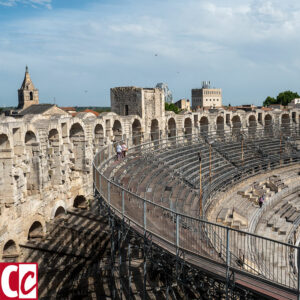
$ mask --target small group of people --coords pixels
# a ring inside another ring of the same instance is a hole
[[[260,208],[261,208],[264,202],[265,198],[265,196],[263,195],[259,197],[259,202],[258,200],[259,204]]]
[[[116,149],[117,155],[117,160],[120,161],[121,159],[126,157],[126,153],[128,150],[127,146],[126,146],[125,142],[121,143],[123,144],[117,143]]]

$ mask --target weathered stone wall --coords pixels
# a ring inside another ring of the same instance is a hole
[[[77,196],[92,197],[93,192],[92,173],[92,163],[94,154],[101,147],[117,140],[125,139],[130,147],[133,143],[139,143],[145,140],[163,138],[169,136],[197,133],[204,130],[208,132],[224,130],[232,130],[236,126],[246,128],[255,122],[257,128],[264,128],[267,120],[282,126],[286,124],[299,128],[300,110],[286,111],[271,111],[257,110],[252,112],[219,110],[178,114],[164,111],[159,91],[152,89],[149,93],[146,89],[142,99],[146,103],[144,119],[137,115],[121,116],[113,112],[101,114],[98,118],[90,113],[80,113],[75,117],[60,115],[45,116],[29,115],[21,118],[5,117],[0,117],[0,249],[1,252],[8,241],[14,241],[19,250],[18,244],[26,243],[31,226],[36,222],[41,224],[43,233],[47,230],[47,224],[55,215],[57,209],[72,207]]]

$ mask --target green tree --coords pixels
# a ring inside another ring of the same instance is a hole
[[[263,103],[263,106],[268,106],[272,104],[276,104],[277,103],[275,98],[268,96]]]
[[[285,106],[289,104],[293,99],[298,98],[299,98],[299,97],[298,93],[297,93],[290,91],[286,91],[281,93],[277,96],[277,100],[276,98],[278,104],[281,104]]]
[[[296,98],[300,98],[300,97],[298,94],[298,93],[290,91],[286,91],[279,93],[276,99],[272,97],[267,97],[263,103],[264,106],[268,106],[272,104],[280,104],[286,106],[294,99]]]
[[[168,111],[172,111],[177,114],[181,111],[180,110],[175,104],[171,103],[169,103],[165,102],[165,110]]]

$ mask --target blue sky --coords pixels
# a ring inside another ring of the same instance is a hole
[[[244,103],[253,103],[259,105],[268,96],[275,96],[281,91],[289,89],[300,93],[300,1],[236,0],[112,0],[0,0],[0,106],[17,105],[17,90],[21,85],[27,63],[35,86],[39,89],[41,102],[52,103],[56,98],[56,103],[62,106],[85,105],[106,106],[110,104],[109,93],[110,87],[132,85],[144,87],[153,87],[159,82],[166,82],[173,93],[174,99],[190,98],[192,88],[200,87],[203,80],[210,80],[214,86],[222,88],[224,103],[234,105]]]

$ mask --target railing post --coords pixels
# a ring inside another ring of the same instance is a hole
[[[230,233],[229,228],[226,228],[226,300],[230,299],[229,298],[229,278],[230,260]]]
[[[124,190],[122,190],[122,195],[121,193],[122,199],[121,197],[122,201],[122,218],[124,221],[125,207]]]
[[[145,198],[143,201],[143,221],[144,233],[146,233],[147,219],[147,208]]]
[[[110,183],[108,180],[107,191],[107,195],[109,206],[111,201],[110,196]]]
[[[180,235],[179,229],[180,215],[176,213],[176,245],[177,251],[180,245],[179,242],[180,244],[180,238],[179,233]]]

